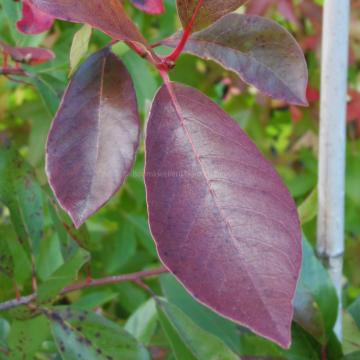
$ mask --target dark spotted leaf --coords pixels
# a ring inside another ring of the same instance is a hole
[[[158,300],[158,312],[161,324],[178,359],[201,360],[214,360],[218,359],[227,360],[236,360],[240,358],[227,347],[223,341],[206,331],[202,329],[197,325],[184,313],[180,309],[174,305],[162,300]]]
[[[145,176],[150,226],[162,261],[182,283],[195,298],[222,315],[285,347],[289,347],[291,338],[290,329],[293,312],[292,304],[301,264],[301,232],[295,204],[279,176],[237,124],[215,104],[194,89],[173,83],[170,91],[164,86],[156,96],[149,118],[146,141],[146,171]]]
[[[6,238],[6,234],[3,234],[0,238],[0,273],[1,273],[10,278],[12,278],[14,274],[14,260],[10,249],[8,243],[8,239]]]
[[[91,56],[79,69],[72,79],[63,99],[50,131],[47,145],[46,166],[49,182],[60,204],[73,220],[77,228],[91,215],[107,202],[114,193],[119,189],[133,164],[139,139],[139,118],[136,101],[136,96],[131,79],[124,65],[109,50],[105,49]]]
[[[45,63],[54,59],[56,55],[50,50],[42,48],[26,47],[13,47],[6,44],[0,40],[0,48],[9,55],[10,55],[13,60],[17,62],[25,63],[31,65],[37,65]]]
[[[99,315],[86,311],[82,311],[71,308],[55,308],[44,311],[50,321],[54,338],[61,355],[64,360],[86,359],[129,360],[149,360],[148,352],[142,346],[138,344],[134,338],[119,326]]]
[[[32,319],[21,321],[13,321],[9,335],[10,359],[12,360],[35,359],[35,353],[40,350],[42,344],[50,335],[50,328],[47,319],[43,316],[39,316]]]
[[[36,180],[32,169],[21,157],[16,151],[7,145],[0,143],[0,201],[9,208],[12,224],[18,236],[19,242],[27,249],[27,253],[37,256],[39,253],[41,241],[43,237],[43,231],[44,221],[42,191],[40,185]]]
[[[238,74],[245,82],[254,86],[267,95],[298,105],[307,105],[306,90],[308,78],[307,65],[302,50],[290,33],[274,21],[256,16],[229,14],[218,21],[210,27],[192,35],[186,45],[185,51],[203,58],[216,61],[224,67]],[[163,42],[167,45],[175,48],[182,33],[178,33]]]
[[[163,4],[163,0],[131,0],[134,6],[145,12],[150,13],[148,14],[158,15],[163,13],[165,9]]]
[[[16,25],[18,30],[23,33],[32,35],[37,34],[48,31],[52,27],[54,20],[54,18],[36,8],[32,3],[31,0],[22,0],[22,18],[18,21]]]
[[[127,15],[120,0],[77,0],[74,4],[74,1],[50,0],[32,0],[33,4],[40,10],[56,18],[67,21],[79,23],[86,23],[102,31],[114,39],[134,41],[144,44],[147,43],[136,26]]]
[[[210,25],[217,20],[223,16],[237,9],[247,1],[245,0],[225,0],[221,1],[215,0],[204,0],[204,1],[194,25],[193,29],[198,30],[202,29]],[[177,4],[178,12],[181,22],[184,28],[188,25],[193,15],[195,9],[198,3],[198,0],[177,0]]]

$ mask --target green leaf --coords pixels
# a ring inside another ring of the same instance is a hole
[[[353,317],[346,311],[344,311],[343,316],[343,351],[345,355],[351,354],[351,353],[360,351],[360,330],[355,321]]]
[[[31,81],[38,91],[45,107],[51,116],[55,115],[56,112],[58,108],[60,102],[60,98],[57,92],[53,86],[45,76],[40,76],[40,75],[32,79],[30,77],[29,81]]]
[[[239,344],[241,331],[239,326],[232,322],[220,316],[208,308],[196,301],[172,275],[162,275],[160,281],[163,292],[169,302],[177,306],[199,326],[204,330],[209,332],[221,339],[235,352],[239,351]]]
[[[22,321],[14,321],[12,324],[9,336],[10,359],[14,360],[33,359],[36,352],[40,350],[42,343],[49,337],[50,333],[49,325],[47,319],[43,316],[39,316],[30,320]]]
[[[190,357],[183,357],[187,349],[189,354],[193,354],[195,359],[204,360],[232,360],[239,359],[239,356],[230,350],[223,341],[208,332],[205,331],[193,322],[187,315],[174,305],[162,300],[158,300],[158,310],[161,322],[165,332],[170,329],[168,324],[171,324],[172,329],[167,334],[176,354],[178,360],[187,359]],[[166,319],[164,322],[164,316]]]
[[[109,290],[105,290],[103,291],[95,291],[95,292],[84,295],[77,301],[74,304],[75,307],[81,309],[86,310],[90,310],[95,308],[100,307],[114,299],[119,295],[115,292]]]
[[[0,318],[0,347],[3,348],[7,348],[8,344],[8,338],[10,330],[10,326],[8,322],[8,321],[4,320],[6,319]]]
[[[303,238],[303,257],[302,270],[298,286],[294,304],[295,308],[294,320],[304,329],[310,334],[319,340],[324,345],[327,341],[327,337],[331,332],[336,320],[337,316],[338,299],[331,280],[327,272],[324,268],[321,263],[316,257],[312,248],[305,238]]]
[[[136,247],[137,243],[135,234],[135,230],[133,226],[125,224],[121,224],[119,230],[110,236],[106,241],[106,245],[104,250],[106,258],[108,259],[106,266],[107,272],[111,274],[117,271],[123,267],[136,252]]]
[[[348,309],[348,311],[351,315],[355,321],[359,329],[360,329],[360,297],[358,297],[351,305]]]
[[[136,342],[134,338],[119,326],[103,317],[87,311],[81,311],[67,307],[48,309],[45,312],[50,321],[54,338],[61,355],[64,360],[78,360],[81,353],[81,359],[97,360],[95,359],[132,360],[148,360],[149,356],[144,348]]]
[[[191,360],[196,360],[195,356],[185,344],[175,329],[172,325],[164,312],[160,308],[158,311],[158,315],[161,325],[174,353],[176,360],[186,359]]]
[[[32,253],[35,257],[39,255],[41,241],[43,237],[43,223],[44,221],[42,191],[40,186],[35,179],[34,173],[30,166],[11,148],[0,144],[0,199],[10,210],[12,224],[17,233],[20,243],[27,248],[28,253]]]
[[[50,276],[55,271],[64,263],[64,260],[61,253],[61,249],[60,242],[57,236],[54,234],[41,244],[40,255],[37,264],[37,273],[41,280],[47,280]]]
[[[134,227],[138,236],[140,242],[149,253],[157,257],[157,253],[154,241],[153,240],[150,233],[149,228],[148,222],[145,217],[144,217],[129,213],[129,214],[123,212],[122,215],[126,221]]]
[[[126,323],[125,328],[128,332],[134,336],[138,341],[145,344],[149,344],[152,337],[156,329],[157,318],[157,314],[156,305],[154,299],[150,299],[140,306],[129,318]]]
[[[125,64],[127,68],[133,79],[136,92],[141,113],[146,113],[146,107],[147,103],[150,104],[157,90],[158,86],[157,82],[155,78],[150,69],[148,62],[138,56],[134,52],[125,50],[123,44],[117,44],[113,47],[113,51],[117,54],[120,55],[122,60]]]
[[[313,338],[306,333],[302,328],[295,323],[293,323],[292,330],[292,344],[289,350],[285,350],[273,343],[265,339],[251,333],[245,334],[241,336],[240,349],[241,347],[240,353],[242,356],[256,359],[303,360],[319,360],[320,347]]]
[[[77,278],[78,272],[85,263],[89,261],[90,257],[88,252],[81,248],[77,248],[73,255],[58,269],[47,279],[47,281],[40,285],[38,291],[38,302],[44,302],[48,301],[57,295],[64,287],[72,282]]]
[[[360,358],[360,351],[358,351],[347,355],[342,358],[342,360],[359,360]]]
[[[1,237],[0,235],[0,273],[1,273],[10,278],[12,278],[14,274],[14,260],[12,254],[8,245],[7,237],[2,235]]]
[[[5,249],[6,245],[12,260],[13,265],[12,270],[12,275],[11,277],[18,285],[25,284],[27,280],[31,277],[32,273],[32,268],[30,260],[25,251],[25,249],[17,240],[17,235],[13,226],[9,225],[2,225],[0,229],[0,242],[5,243],[4,248]],[[9,272],[8,276],[11,274]]]
[[[301,223],[302,224],[304,224],[314,219],[317,213],[317,207],[318,193],[317,188],[314,188],[314,189],[310,194],[299,207],[298,210],[299,215]]]
[[[72,76],[76,70],[82,59],[87,53],[92,32],[92,28],[89,24],[85,24],[75,33],[71,47],[70,54],[70,71],[69,76]]]

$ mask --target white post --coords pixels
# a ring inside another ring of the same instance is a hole
[[[339,315],[334,330],[339,339],[342,340],[342,306],[341,302],[342,292],[342,277],[344,242],[344,203],[345,171],[346,129],[346,115],[349,25],[350,0],[324,0],[324,7],[322,53],[321,101],[320,120],[319,171],[319,181],[318,186],[319,200],[317,240],[317,253],[324,261],[336,288],[339,299]]]

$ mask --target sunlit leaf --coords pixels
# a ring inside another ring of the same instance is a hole
[[[88,50],[90,40],[92,32],[92,27],[86,24],[82,26],[82,28],[75,33],[71,47],[70,52],[70,76],[73,74],[80,63],[82,59],[86,54]]]

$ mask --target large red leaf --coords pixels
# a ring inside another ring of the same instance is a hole
[[[204,28],[210,25],[217,20],[223,16],[235,10],[245,3],[248,0],[225,0],[221,1],[215,0],[204,0],[198,16],[194,24],[193,30],[199,30]],[[177,0],[177,7],[179,16],[182,24],[185,29],[192,17],[199,0]]]
[[[102,50],[91,57],[82,65],[74,76],[67,89],[50,131],[47,145],[46,168],[50,184],[60,204],[70,215],[74,223],[78,227],[91,215],[101,207],[119,188],[130,170],[134,160],[139,138],[139,119],[134,88],[129,74],[122,62],[108,50]]]
[[[49,30],[52,26],[54,21],[53,17],[39,10],[32,5],[31,0],[23,0],[22,5],[22,18],[18,21],[16,25],[18,30],[23,33],[28,34],[38,34]]]
[[[293,313],[292,303],[301,264],[301,233],[296,207],[289,193],[276,172],[238,125],[215,104],[196,90],[174,83],[172,95],[164,86],[159,92],[154,101],[148,124],[146,142],[146,184],[150,226],[161,260],[198,300],[222,315],[285,347],[290,345],[290,330]]]
[[[247,83],[256,87],[267,95],[284,100],[290,103],[298,105],[307,105],[306,90],[308,78],[307,65],[302,50],[289,32],[272,20],[252,15],[229,14],[218,21],[210,27],[192,35],[186,45],[185,51],[207,59],[214,60],[226,68],[235,72]],[[175,48],[182,33],[178,33],[169,39],[165,40],[164,44]]]
[[[163,4],[163,0],[131,0],[134,6],[141,10],[150,14],[158,15],[163,13],[165,9]]]
[[[50,50],[42,48],[26,47],[23,48],[19,47],[13,47],[6,44],[0,40],[0,47],[8,54],[9,54],[14,61],[26,63],[32,65],[36,65],[44,63],[54,59],[56,55]]]
[[[102,31],[112,37],[113,39],[135,41],[142,43],[147,43],[133,22],[129,18],[126,13],[120,0],[70,0],[32,0],[33,4],[42,11],[56,18],[68,21],[80,23],[86,23]]]

